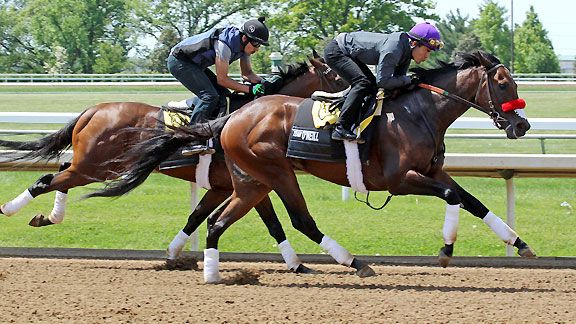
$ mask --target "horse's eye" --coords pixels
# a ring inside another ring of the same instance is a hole
[[[505,90],[507,88],[508,84],[506,83],[501,83],[500,82],[499,87],[501,90]]]

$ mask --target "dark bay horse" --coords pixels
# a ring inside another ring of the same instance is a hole
[[[422,81],[445,90],[444,95],[422,88],[384,101],[382,114],[377,120],[368,160],[361,165],[365,188],[370,191],[388,191],[395,196],[411,194],[433,196],[443,199],[447,204],[443,233],[445,246],[440,250],[440,264],[446,266],[451,258],[456,237],[460,207],[483,220],[505,243],[515,246],[522,257],[536,256],[531,248],[509,227],[477,199],[457,184],[443,169],[445,147],[444,136],[448,127],[472,105],[490,115],[497,127],[505,130],[509,138],[518,138],[525,134],[530,125],[517,109],[503,110],[503,106],[519,100],[517,86],[507,68],[494,56],[483,52],[470,54],[462,53],[455,62],[432,69],[416,69]],[[373,275],[369,266],[355,257],[319,230],[309,212],[294,171],[300,170],[345,187],[350,185],[345,164],[290,158],[286,156],[288,140],[297,110],[303,99],[279,95],[260,98],[228,116],[205,123],[181,128],[174,133],[154,136],[148,141],[165,150],[147,150],[145,145],[130,149],[127,156],[139,158],[125,177],[104,189],[88,196],[116,196],[127,192],[139,184],[141,178],[145,178],[164,157],[191,141],[219,136],[227,158],[227,164],[232,176],[234,191],[228,204],[210,217],[204,263],[204,279],[211,284],[220,280],[218,266],[219,262],[218,241],[223,232],[274,189],[287,209],[294,227],[319,245],[339,263],[356,269],[359,276]]]
[[[86,110],[76,119],[59,131],[36,141],[25,142],[5,141],[0,140],[0,146],[13,149],[30,151],[19,158],[51,158],[57,156],[72,145],[74,149],[72,162],[63,164],[59,173],[43,175],[38,181],[16,198],[0,206],[0,214],[13,215],[37,196],[53,191],[57,191],[53,211],[46,217],[40,213],[31,220],[30,225],[38,227],[59,223],[63,220],[66,205],[67,191],[72,188],[92,183],[116,178],[125,166],[115,161],[120,154],[135,143],[145,138],[146,134],[140,131],[124,131],[128,129],[143,128],[155,128],[158,121],[160,108],[141,103],[129,102],[116,102],[99,104]],[[190,216],[186,225],[176,236],[168,248],[168,260],[175,259],[181,251],[189,237],[208,216],[215,209],[231,194],[233,186],[224,160],[213,159],[207,167],[186,166],[159,171],[167,175],[192,182],[198,182],[197,176],[205,179],[204,187],[208,190]],[[284,83],[278,93],[305,98],[310,96],[316,89],[333,92],[345,89],[348,85],[324,64],[314,51],[314,57],[309,59],[310,65],[302,63],[289,66],[286,72],[281,73]],[[290,246],[269,198],[265,196],[255,207],[270,233],[276,240],[291,269],[298,272],[306,270]],[[239,102],[232,102],[231,106],[241,107],[247,100]]]

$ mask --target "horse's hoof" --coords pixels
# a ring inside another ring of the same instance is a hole
[[[450,255],[447,253],[446,252],[444,247],[440,249],[439,254],[439,258],[438,260],[441,267],[445,268],[450,264],[452,257],[452,255]]]
[[[307,267],[302,264],[300,264],[294,271],[295,273],[300,274],[311,274],[315,272],[315,271]]]
[[[51,225],[55,224],[53,223],[46,217],[45,217],[41,214],[37,214],[35,217],[30,220],[29,225],[33,227],[39,227]]]
[[[519,248],[517,252],[519,256],[526,258],[534,258],[536,257],[536,253],[527,245],[525,247]]]
[[[374,276],[377,274],[375,272],[370,266],[366,265],[360,269],[356,271],[356,275],[362,278]]]
[[[0,205],[0,214],[4,214],[4,212],[2,210],[2,206],[4,205]]]

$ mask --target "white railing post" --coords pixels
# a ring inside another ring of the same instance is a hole
[[[510,228],[515,229],[515,189],[513,179],[513,177],[509,177],[511,178],[506,179],[507,199],[507,217],[506,222]],[[506,256],[511,257],[509,256],[514,256],[514,247],[510,245],[506,245]]]
[[[345,201],[349,200],[349,197],[350,193],[349,195],[350,188],[348,187],[342,186],[342,200]]]
[[[190,182],[191,191],[191,212],[195,212],[194,211],[199,202],[199,198],[198,187],[196,183],[194,182]],[[198,229],[196,229],[190,236],[190,247],[191,251],[199,251],[199,238]]]

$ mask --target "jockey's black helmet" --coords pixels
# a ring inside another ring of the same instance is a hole
[[[251,40],[267,46],[269,45],[268,41],[269,37],[269,31],[264,22],[266,17],[260,17],[257,19],[253,19],[246,21],[240,29],[240,31],[244,34]]]

